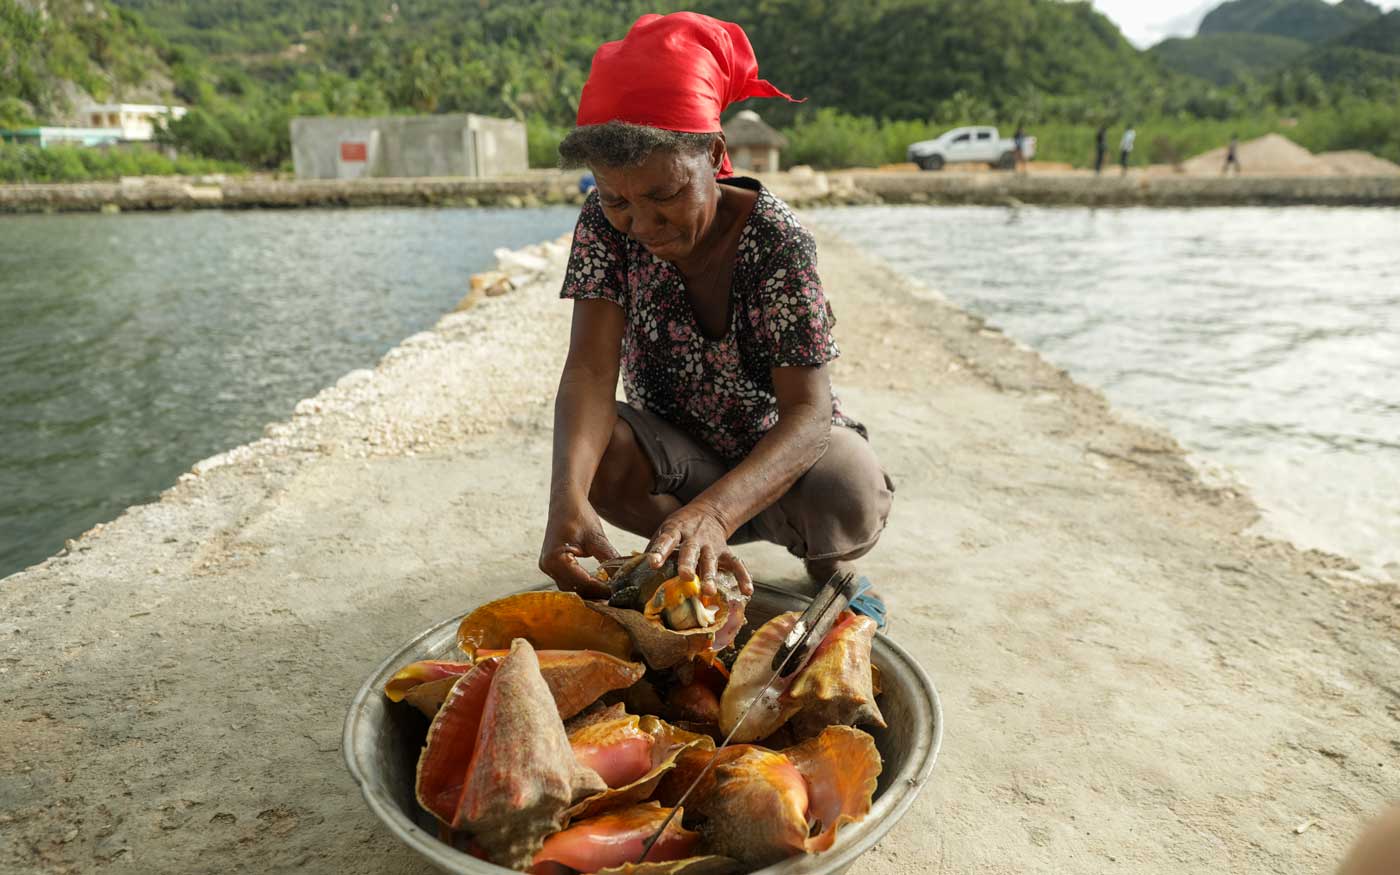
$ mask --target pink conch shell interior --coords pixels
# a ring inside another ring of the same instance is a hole
[[[570,743],[579,762],[597,770],[607,781],[609,788],[578,803],[569,812],[571,818],[587,818],[608,810],[634,804],[652,797],[665,774],[673,768],[678,758],[687,750],[714,750],[714,742],[710,737],[686,731],[651,716],[622,716],[610,720],[593,722],[570,733]]]
[[[449,680],[453,682],[472,668],[473,662],[425,660],[412,663],[399,670],[385,686],[384,692],[387,698],[394,702],[402,701],[410,690],[423,684],[441,680]]]
[[[671,810],[653,802],[634,806],[576,822],[566,829],[549,837],[534,858],[534,872],[547,872],[542,864],[561,864],[571,870],[590,873],[605,868],[639,862],[646,841],[660,829]],[[678,813],[648,853],[646,859],[655,862],[685,859],[692,855],[699,840],[699,834],[682,827],[682,811]]]

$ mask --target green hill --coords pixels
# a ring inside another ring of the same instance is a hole
[[[1204,18],[1196,37],[1169,39],[1148,50],[1165,68],[1224,86],[1253,81],[1270,83],[1279,94],[1292,94],[1309,75],[1324,85],[1368,95],[1385,90],[1396,81],[1396,66],[1391,57],[1400,54],[1400,10],[1385,14],[1365,0],[1347,0],[1334,6],[1319,0],[1233,0],[1218,7]],[[1318,87],[1311,85],[1306,89],[1315,93]]]
[[[258,167],[278,167],[289,157],[288,120],[296,115],[474,112],[521,118],[530,125],[532,161],[548,162],[557,137],[570,125],[593,52],[601,42],[620,38],[639,14],[689,8],[743,24],[752,39],[765,76],[808,103],[761,102],[765,119],[799,137],[809,153],[851,162],[853,155],[902,156],[903,144],[949,122],[979,121],[1044,126],[1052,122],[1090,129],[1104,120],[1161,119],[1179,125],[1329,107],[1350,93],[1381,103],[1397,93],[1395,38],[1400,15],[1383,16],[1365,0],[1235,0],[1210,13],[1200,35],[1139,52],[1086,0],[872,0],[859,4],[819,0],[612,0],[412,0],[0,0],[0,120],[57,120],[84,95],[131,100],[178,100],[191,111],[171,128],[171,142],[188,153]],[[1336,42],[1318,43],[1317,28],[1335,34]]]
[[[0,0],[0,127],[63,119],[85,96],[105,100],[155,101],[167,96],[169,88],[169,71],[162,57],[159,38],[141,23],[140,17],[102,0]]]
[[[1267,34],[1237,33],[1211,33],[1189,38],[1171,38],[1154,46],[1148,51],[1167,68],[1180,73],[1196,76],[1219,85],[1228,85],[1249,77],[1260,79],[1295,61],[1310,50],[1310,45],[1302,40]]]
[[[556,124],[568,124],[596,45],[622,36],[640,13],[691,9],[744,24],[755,45],[766,77],[820,105],[860,114],[926,118],[941,102],[960,96],[998,107],[1021,101],[1032,95],[1114,98],[1128,91],[1160,89],[1161,70],[1127,43],[1115,26],[1085,2],[1047,3],[1036,0],[876,0],[861,4],[779,0],[759,5],[737,0],[592,2],[588,0],[481,0],[467,4],[381,0],[239,0],[116,0],[124,7],[138,12],[173,44],[194,47],[233,71],[231,79],[321,92],[329,109],[373,109],[378,106],[413,107],[423,111],[472,110],[516,115],[537,114]],[[329,90],[311,82],[339,76],[355,81],[353,90],[337,79]],[[780,123],[791,113],[774,105],[768,112]]]
[[[1363,0],[1347,0],[1335,5],[1319,0],[1232,0],[1217,7],[1205,16],[1198,30],[1199,35],[1234,33],[1265,34],[1291,38],[1314,44],[1326,43],[1381,16],[1380,8]]]
[[[1336,45],[1385,54],[1400,55],[1400,10],[1393,10],[1336,40]]]

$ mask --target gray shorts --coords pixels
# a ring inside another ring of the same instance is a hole
[[[833,424],[827,452],[779,500],[743,525],[730,540],[731,545],[761,540],[779,544],[795,556],[809,560],[856,559],[873,549],[885,527],[895,488],[866,439],[853,429]],[[618,416],[631,427],[654,473],[653,493],[674,495],[683,505],[690,502],[730,469],[715,452],[658,415],[618,401]]]

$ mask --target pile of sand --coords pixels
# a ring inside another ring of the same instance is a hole
[[[1317,158],[1332,167],[1338,175],[1391,176],[1400,175],[1400,165],[1365,151],[1355,150],[1321,153]]]
[[[1351,176],[1400,175],[1400,165],[1361,151],[1334,152],[1316,155],[1282,135],[1271,133],[1257,139],[1240,143],[1237,154],[1243,173],[1249,175],[1274,176]],[[1224,169],[1227,147],[1220,147],[1183,162],[1181,170],[1188,175],[1220,175]]]

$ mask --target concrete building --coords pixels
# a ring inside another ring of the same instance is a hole
[[[779,170],[780,150],[788,145],[786,137],[762,121],[756,111],[742,110],[722,126],[724,131],[731,162],[736,170],[746,170],[756,172],[770,172]]]
[[[294,166],[298,179],[349,179],[365,177],[490,177],[523,173],[529,168],[525,125],[519,121],[468,114],[364,118],[342,117],[299,117],[290,122]]]
[[[95,129],[114,129],[119,131],[120,139],[128,141],[149,141],[153,139],[156,131],[165,125],[167,119],[180,119],[187,113],[186,107],[178,106],[134,104],[88,104],[77,113],[78,121]]]

